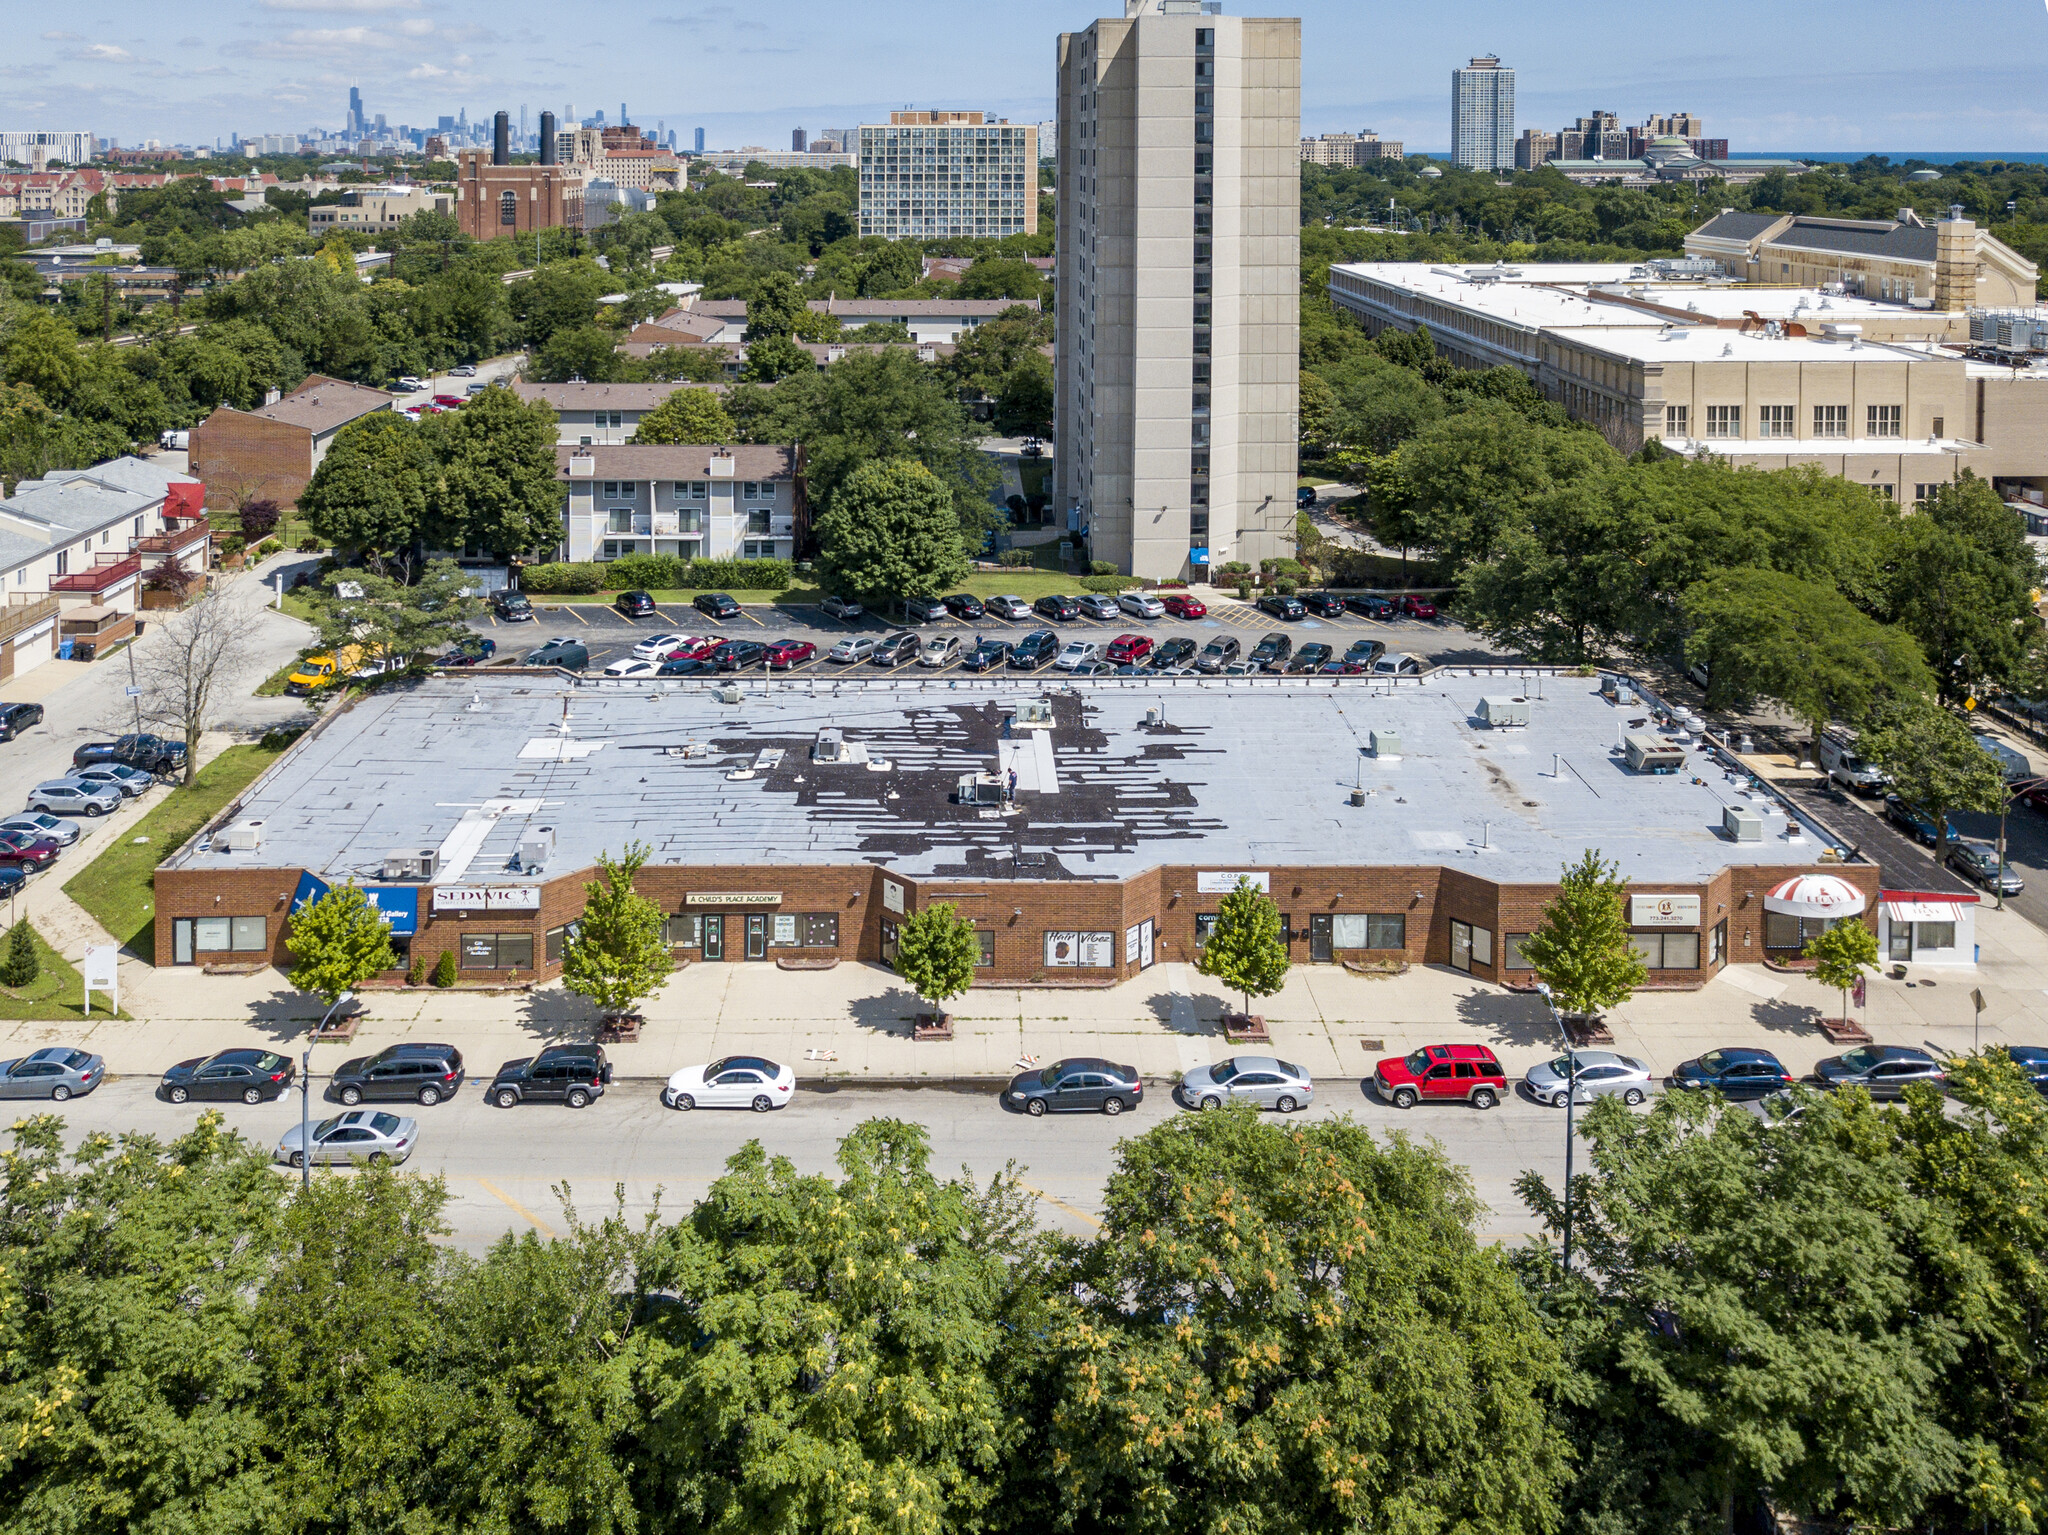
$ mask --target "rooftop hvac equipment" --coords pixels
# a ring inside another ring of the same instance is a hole
[[[1492,696],[1483,698],[1478,702],[1477,717],[1492,729],[1527,727],[1531,720],[1529,699],[1523,697]]]
[[[1723,828],[1730,839],[1738,843],[1763,841],[1763,817],[1755,809],[1734,805],[1724,806]]]
[[[551,826],[531,827],[520,836],[518,847],[518,862],[521,870],[540,870],[551,860],[555,844],[555,829]]]
[[[1012,719],[1013,729],[1052,729],[1054,724],[1051,702],[1048,698],[1022,701]]]
[[[1634,771],[1661,775],[1674,774],[1681,770],[1685,762],[1685,754],[1683,750],[1654,736],[1633,733],[1626,736],[1624,742],[1627,765]]]
[[[382,866],[382,876],[386,881],[414,879],[430,880],[435,877],[438,864],[438,849],[423,849],[419,850],[398,850],[385,854]]]
[[[260,848],[262,840],[262,820],[234,822],[221,829],[211,841],[216,850],[230,852],[253,852]]]
[[[1003,778],[998,774],[981,772],[961,775],[957,780],[954,798],[958,804],[973,806],[1000,806],[1003,802]]]
[[[870,764],[868,748],[861,744],[848,742],[839,728],[825,727],[818,730],[811,753],[811,760],[815,763],[829,765],[855,765]]]
[[[1369,732],[1370,749],[1375,758],[1386,760],[1398,760],[1402,750],[1401,736],[1398,731],[1376,729]]]
[[[728,704],[738,704],[742,702],[743,696],[741,689],[737,684],[728,683],[717,690],[716,696],[720,702]]]

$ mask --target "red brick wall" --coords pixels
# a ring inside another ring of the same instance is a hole
[[[313,466],[312,435],[307,429],[220,407],[190,432],[190,472],[205,481],[208,507],[233,507],[239,500],[269,498],[290,506],[309,480]]]

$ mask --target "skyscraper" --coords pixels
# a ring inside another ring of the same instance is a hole
[[[704,154],[706,138],[704,127],[697,127],[694,131],[694,152],[699,155]]]
[[[620,125],[631,125],[631,119],[628,113],[626,103],[622,100],[618,120]]]
[[[858,151],[859,234],[890,239],[986,237],[1037,233],[1039,153],[1035,126],[1013,127],[1005,120],[985,121],[982,111],[892,111],[888,125],[861,125],[852,148]],[[842,147],[822,133],[810,142],[814,149]],[[793,134],[793,149],[805,149],[804,129]]]
[[[1514,93],[1516,79],[1512,68],[1503,68],[1497,56],[1472,57],[1468,67],[1453,71],[1452,159],[1458,165],[1481,170],[1512,170],[1515,165]]]
[[[1125,0],[1124,15],[1059,38],[1055,512],[1087,537],[1088,553],[1126,573],[1161,578],[1205,578],[1213,564],[1293,555],[1298,430],[1300,21],[1223,17],[1209,0]]]
[[[793,129],[791,133],[791,146],[792,152],[803,153],[807,148],[807,138],[805,129],[799,127]]]
[[[345,132],[345,137],[354,138],[361,136],[365,126],[362,98],[358,87],[351,85],[349,92],[349,99],[347,125]]]
[[[522,103],[519,108],[519,142],[518,147],[523,150],[526,146],[528,138],[527,104]]]

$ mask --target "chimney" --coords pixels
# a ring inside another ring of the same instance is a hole
[[[501,110],[496,113],[494,121],[492,163],[501,166],[509,164],[510,158],[509,135],[509,115],[507,111]]]
[[[1958,204],[1949,208],[1949,217],[1936,225],[1936,261],[1934,283],[1934,308],[1946,312],[1961,312],[1976,307],[1979,256],[1976,225],[1962,216],[1963,210]]]
[[[545,165],[553,165],[557,163],[557,131],[555,114],[550,111],[543,111],[540,116],[540,164]]]

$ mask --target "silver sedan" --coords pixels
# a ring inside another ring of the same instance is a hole
[[[313,1162],[348,1164],[359,1159],[373,1164],[402,1163],[411,1156],[417,1138],[417,1120],[374,1110],[356,1110],[323,1120],[312,1127]],[[295,1167],[303,1166],[301,1127],[294,1124],[281,1138],[273,1160]]]
[[[1200,1109],[1213,1109],[1236,1103],[1249,1103],[1288,1113],[1313,1101],[1313,1084],[1303,1067],[1273,1057],[1242,1055],[1188,1071],[1178,1089],[1184,1103]]]
[[[36,838],[48,838],[62,847],[68,847],[77,842],[82,832],[79,823],[42,812],[25,812],[0,819],[0,832],[19,831]]]
[[[1583,1050],[1575,1052],[1576,1076],[1574,1102],[1587,1103],[1598,1097],[1619,1095],[1631,1107],[1642,1103],[1654,1089],[1654,1079],[1648,1066],[1640,1060],[1607,1051]],[[1522,1080],[1537,1103],[1556,1106],[1564,1103],[1573,1064],[1567,1057],[1562,1056],[1532,1067]]]
[[[0,1061],[0,1098],[45,1098],[60,1102],[92,1092],[106,1077],[102,1057],[70,1046],[43,1047],[20,1059]]]

